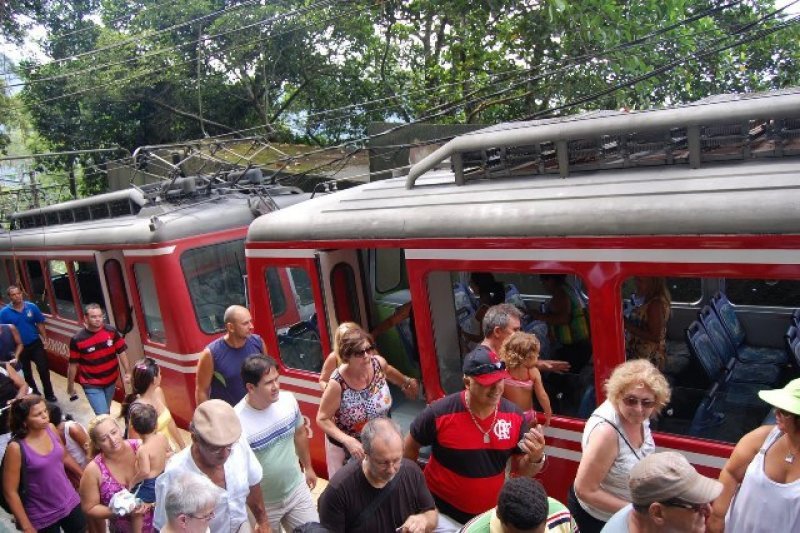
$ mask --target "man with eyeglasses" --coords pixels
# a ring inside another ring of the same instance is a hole
[[[307,522],[315,522],[320,519],[310,490],[316,486],[317,477],[311,464],[308,436],[297,400],[291,392],[280,390],[278,366],[274,359],[265,355],[255,355],[247,357],[240,372],[248,393],[234,408],[243,428],[243,432],[264,473],[261,484],[266,508],[274,531],[278,531],[282,524],[287,532]]]
[[[432,445],[432,453],[425,471],[426,482],[434,497],[441,517],[436,531],[454,531],[473,517],[494,507],[506,476],[506,469],[510,462],[512,473],[529,478],[539,472],[545,462],[544,437],[539,427],[527,428],[522,410],[511,402],[503,398],[504,379],[509,377],[504,364],[493,351],[482,345],[477,347],[464,358],[463,369],[465,390],[447,396],[430,404],[413,422],[405,443],[405,457],[417,460],[421,446]]]
[[[437,522],[437,513],[433,499],[427,487],[422,473],[416,463],[403,457],[403,438],[399,426],[392,420],[383,417],[370,420],[361,431],[361,439],[365,455],[363,461],[352,461],[337,471],[320,497],[319,507],[321,524],[334,533],[391,533],[395,532],[414,533],[432,532]]]
[[[241,425],[233,408],[223,400],[209,400],[197,406],[190,427],[193,444],[176,454],[168,461],[165,471],[156,481],[156,504],[153,525],[160,530],[168,522],[163,501],[169,486],[184,473],[189,472],[204,475],[219,487],[225,490],[225,496],[218,501],[212,516],[207,515],[210,530],[215,533],[244,533],[252,531],[262,533],[271,531],[261,489],[262,468],[243,435]],[[247,513],[248,506],[256,521],[255,529],[251,529]]]
[[[706,529],[706,522],[711,510],[711,504],[722,492],[722,485],[719,481],[700,475],[682,454],[675,452],[662,452],[649,455],[634,466],[630,473],[629,485],[633,502],[613,515],[601,531],[605,533],[703,533]]]

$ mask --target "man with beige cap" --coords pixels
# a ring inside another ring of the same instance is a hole
[[[188,472],[204,475],[224,491],[213,512],[204,516],[192,516],[192,520],[204,522],[212,533],[243,533],[251,531],[247,513],[248,506],[256,520],[255,532],[271,532],[260,485],[262,468],[242,434],[241,424],[233,408],[226,401],[213,399],[200,404],[195,411],[189,428],[192,436],[192,445],[173,456],[168,462],[164,472],[156,482],[156,504],[154,522],[156,528],[161,529],[167,523],[164,505],[164,497],[170,484],[182,474]]]
[[[661,452],[647,456],[634,466],[630,473],[629,485],[633,503],[624,507],[613,515],[602,530],[603,533],[702,533],[706,530],[705,522],[709,515],[711,502],[718,497],[722,490],[721,483],[698,473],[682,454],[675,452]]]

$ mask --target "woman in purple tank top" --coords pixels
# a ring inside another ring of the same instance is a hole
[[[26,533],[37,532],[55,533],[61,531],[68,533],[83,533],[86,529],[86,521],[80,507],[80,498],[67,477],[65,467],[80,476],[81,468],[64,450],[54,426],[50,424],[47,406],[40,395],[27,395],[11,403],[10,426],[15,438],[7,447],[3,473],[3,491],[19,527]],[[25,471],[26,489],[22,498],[19,489],[21,469]]]

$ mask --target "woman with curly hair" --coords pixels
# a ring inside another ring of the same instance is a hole
[[[671,392],[666,377],[647,359],[637,359],[619,365],[612,373],[605,385],[606,399],[587,420],[582,437],[582,455],[574,483],[569,492],[568,505],[581,531],[590,533],[599,532],[612,515],[631,501],[628,479],[630,471],[637,462],[654,452],[655,446],[650,429],[650,419],[655,416],[669,403]]]
[[[505,378],[504,397],[519,406],[525,413],[528,421],[535,421],[535,412],[533,404],[533,396],[534,394],[545,415],[545,424],[549,427],[552,416],[552,409],[549,397],[544,387],[541,374],[536,366],[540,351],[540,343],[537,337],[533,334],[522,332],[514,332],[503,344],[500,350],[499,356],[505,363],[511,378]]]

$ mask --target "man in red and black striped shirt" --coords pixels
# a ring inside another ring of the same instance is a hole
[[[447,396],[430,404],[413,422],[406,438],[404,456],[416,460],[421,446],[432,445],[430,459],[424,471],[425,478],[440,513],[438,530],[457,529],[442,513],[461,524],[495,506],[499,492],[505,480],[505,469],[510,459],[513,473],[523,476],[533,476],[542,468],[545,459],[543,434],[538,426],[526,430],[523,412],[513,403],[503,398],[504,379],[510,376],[496,354],[486,346],[480,345],[465,357],[463,365],[465,390]]]
[[[96,415],[109,413],[121,365],[124,373],[124,378],[127,383],[130,379],[130,367],[126,352],[127,348],[124,339],[114,327],[104,323],[104,315],[99,305],[91,303],[85,307],[84,316],[85,328],[76,333],[71,340],[67,391],[72,400],[76,399],[74,385],[76,377],[83,389],[87,399]]]

